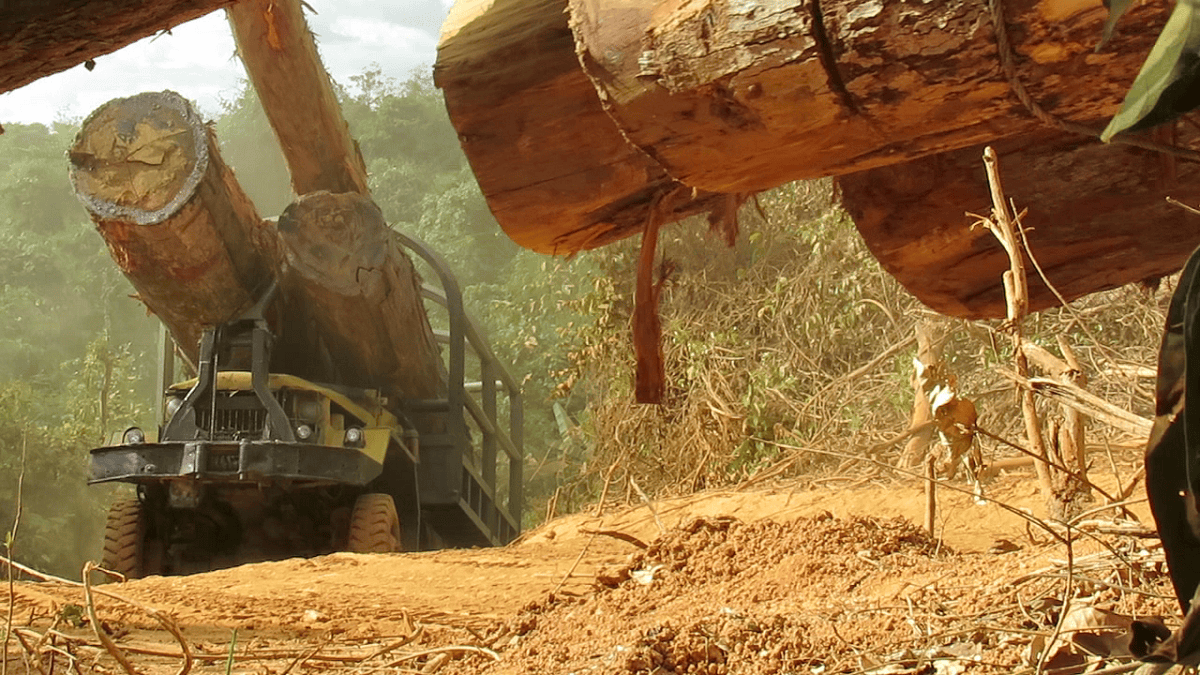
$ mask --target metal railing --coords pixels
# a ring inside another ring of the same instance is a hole
[[[461,500],[485,526],[494,544],[505,543],[519,533],[523,502],[523,407],[519,385],[495,355],[465,311],[460,286],[443,258],[421,241],[394,230],[398,241],[425,261],[438,277],[440,288],[427,283],[421,287],[422,296],[447,310],[449,331],[434,331],[435,337],[447,347],[447,391],[445,401],[408,401],[410,409],[425,411],[446,410],[447,435],[459,442],[477,462],[477,469],[464,465],[464,469],[473,475],[482,492],[472,495],[465,476]],[[508,461],[507,501],[497,495],[497,469],[501,450]],[[479,362],[479,381],[467,383],[467,347]],[[481,435],[479,451],[475,453],[468,427],[468,414]],[[507,425],[500,418],[498,402],[502,393],[508,401]]]

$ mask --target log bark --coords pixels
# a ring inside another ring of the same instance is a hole
[[[1077,137],[1054,132],[1040,132],[994,144],[1006,165],[1005,193],[1023,211],[1029,246],[1046,277],[1067,301],[1098,291],[1137,281],[1153,282],[1178,270],[1191,250],[1200,242],[1200,220],[1164,200],[1168,195],[1190,204],[1200,203],[1200,164],[1174,161],[1152,152],[1128,147],[1102,146]],[[975,214],[986,215],[991,207],[986,177],[978,159],[982,148],[968,148],[893,167],[880,168],[838,178],[842,201],[876,259],[918,299],[942,314],[973,319],[1005,316],[1004,292],[997,280],[1010,262],[997,241],[976,224]],[[1060,303],[1032,264],[1029,268],[1029,311],[1038,311]],[[1187,144],[1200,139],[1200,134],[1180,128],[1180,140]]]
[[[988,2],[951,0],[932,4],[918,0],[776,0],[760,3],[713,0],[685,3],[632,0],[570,0],[572,23],[582,61],[621,131],[637,146],[654,155],[674,178],[692,187],[721,192],[754,192],[789,181],[867,169],[1035,130],[1044,126],[1021,107],[1001,70]],[[1168,7],[1147,2],[1125,18],[1119,40],[1101,55],[1093,53],[1104,14],[1102,7],[1063,0],[1011,0],[1002,3],[1019,61],[1018,73],[1032,94],[1051,114],[1070,120],[1091,122],[1114,114],[1154,38]]]
[[[435,398],[444,391],[437,346],[424,311],[416,272],[370,198],[354,193],[313,193],[290,205],[276,226],[261,219],[220,158],[214,133],[178,94],[164,92],[111,101],[88,118],[71,150],[72,180],[118,265],[134,285],[142,302],[164,321],[180,349],[195,363],[200,335],[206,327],[230,321],[258,300],[274,279],[282,291],[268,314],[276,340],[271,370],[341,385],[378,389],[398,403],[403,398]]]
[[[447,108],[481,188],[496,219],[509,237],[522,246],[544,253],[567,254],[603,245],[643,231],[652,201],[678,185],[653,158],[630,145],[606,113],[597,92],[580,67],[566,15],[566,0],[465,0],[454,5],[443,27],[434,74],[436,84],[444,91]],[[667,222],[697,213],[721,208],[729,198],[701,192],[675,203]]]
[[[637,232],[650,188],[672,179],[702,191],[741,195],[792,180],[861,171],[1038,130],[1042,125],[1017,100],[1000,66],[995,35],[986,3],[971,0],[878,2],[874,0],[776,0],[764,4],[721,0],[685,3],[647,0],[568,0],[570,26],[564,25],[563,0],[462,1],[455,6],[443,30],[435,72],[467,154],[498,220],[515,241],[538,251],[569,253]],[[1165,17],[1166,6],[1143,2],[1126,16],[1118,39],[1103,53],[1093,52],[1104,14],[1102,7],[1068,0],[1009,0],[1005,9],[1020,79],[1049,112],[1065,119],[1096,124],[1116,110]]]
[[[304,18],[300,0],[244,0],[227,9],[239,54],[279,141],[290,170],[294,194],[303,195],[318,191],[369,193],[366,168],[357,144],[351,137],[333,90],[331,81],[320,60],[313,37]]]
[[[252,241],[263,234],[261,218],[219,156],[216,138],[184,98],[170,91],[109,101],[86,119],[69,152],[73,185],[116,262],[149,310],[162,320],[185,355],[195,364],[203,327],[229,321],[250,306],[272,279],[271,265]]]
[[[421,282],[411,261],[394,238],[378,207],[368,198],[354,193],[318,192],[301,197],[279,216],[280,260],[279,277],[287,319],[282,341],[293,356],[286,362],[304,370],[296,374],[344,385],[377,389],[392,398],[435,398],[443,393],[438,349],[419,292]]]
[[[111,52],[157,32],[166,30],[231,4],[235,0],[115,0],[103,2],[84,0],[51,0],[21,1],[3,5],[3,19],[0,23],[0,93],[15,89],[42,77],[64,70]],[[102,61],[96,78],[105,78]]]

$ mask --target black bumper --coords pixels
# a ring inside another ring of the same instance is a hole
[[[188,477],[207,482],[228,482],[276,480],[363,485],[378,477],[382,470],[381,464],[355,449],[306,444],[262,441],[224,442],[195,441],[113,446],[91,450],[91,471],[90,484],[109,482],[153,483],[172,478]]]

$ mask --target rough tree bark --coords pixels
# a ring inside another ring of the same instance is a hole
[[[329,77],[320,60],[313,37],[304,18],[301,1],[243,0],[227,10],[240,56],[279,142],[291,172],[293,190],[298,196],[318,191],[369,193],[365,164],[344,120]]]
[[[130,279],[144,304],[163,321],[186,356],[195,364],[203,327],[228,321],[250,306],[272,279],[271,265],[252,241],[263,234],[262,220],[218,154],[216,138],[183,97],[168,91],[112,100],[87,117],[69,153],[72,182],[121,271]]]
[[[464,1],[455,4],[443,26],[434,75],[475,175],[494,215],[508,236],[521,245],[543,253],[564,254],[594,248],[643,231],[653,199],[678,185],[655,161],[629,144],[605,112],[597,92],[579,66],[566,14],[566,0],[495,0],[491,2]],[[675,203],[669,221],[724,205],[726,196],[701,193]]]
[[[1200,203],[1200,166],[1135,148],[1098,145],[1080,137],[1041,132],[993,144],[1007,166],[1005,193],[1025,214],[1028,242],[1042,271],[1065,300],[1135,281],[1154,281],[1177,270],[1200,239],[1200,223],[1194,216],[1164,200],[1168,195],[1190,204]],[[1010,264],[998,241],[974,223],[991,208],[991,199],[979,157],[982,148],[968,148],[892,167],[880,168],[838,178],[842,200],[875,258],[917,298],[942,314],[970,318],[1005,316],[1005,294],[997,281]],[[1037,268],[1029,266],[1029,310],[1035,311],[1058,305],[1060,301],[1047,286]],[[1181,141],[1196,141],[1200,134],[1180,128]]]
[[[235,0],[111,0],[103,2],[84,0],[19,0],[2,4],[0,27],[0,93],[15,89],[42,77],[67,69],[118,49],[159,31],[163,31],[233,3]],[[102,61],[96,78],[114,77],[105,74]]]
[[[1002,59],[990,5],[983,1],[773,0],[766,2],[638,0],[462,0],[444,29],[436,69],[453,120],[498,221],[517,242],[543,252],[570,253],[638,232],[645,191],[670,179],[706,194],[743,195],[796,179],[849,174],[848,205],[874,254],[920,299],[942,313],[971,318],[1005,316],[998,274],[1009,264],[995,241],[970,229],[961,212],[986,209],[986,192],[977,163],[978,149],[986,142],[1036,153],[1049,190],[1028,182],[1032,245],[1067,298],[1172,272],[1200,237],[1200,231],[1160,200],[1166,190],[1179,194],[1194,166],[1180,163],[1177,174],[1158,171],[1161,156],[1064,134],[1034,117],[1014,92],[1020,85],[1053,117],[1096,128],[1115,112],[1169,12],[1168,3],[1138,3],[1128,12],[1113,43],[1095,53],[1105,12],[1100,3],[1081,0],[1004,0],[999,2],[1012,47]],[[1058,301],[1032,274],[1030,309],[1046,308]],[[1016,86],[1004,73],[1003,60],[1015,66]],[[1014,196],[1020,200],[1022,177],[1014,173]],[[599,96],[593,98],[580,79],[581,70]],[[706,196],[694,208],[711,208],[716,197]],[[1131,217],[1150,204],[1149,217]],[[882,175],[887,190],[871,186]],[[641,152],[630,156],[622,141]]]
[[[587,179],[592,190],[589,211],[604,206],[610,219],[618,219],[638,181],[649,186],[662,173],[691,187],[722,193],[752,192],[797,179],[859,171],[1028,132],[1042,126],[1017,101],[1000,67],[987,3],[965,0],[943,2],[855,0],[777,0],[765,3],[739,3],[728,0],[680,3],[645,0],[569,0],[570,32],[563,24],[564,0],[497,0],[456,4],[444,28],[435,70],[467,153],[501,223],[520,243],[560,239],[559,253],[593,242],[577,232],[581,222],[570,214],[545,214],[532,225],[513,222],[533,200],[532,186]],[[1117,42],[1101,54],[1094,53],[1104,8],[1070,0],[1009,0],[1008,16],[1022,79],[1053,114],[1077,121],[1095,121],[1114,113],[1168,9],[1153,3],[1141,4],[1127,16]],[[646,154],[630,182],[605,180],[605,169],[623,165],[611,158],[628,156],[619,141],[626,139]],[[579,78],[581,65],[600,96],[594,98]],[[579,59],[567,42],[573,33]],[[534,175],[515,169],[536,166]],[[609,116],[598,115],[598,102]]]
[[[419,294],[420,280],[410,259],[393,237],[378,207],[367,197],[354,193],[317,192],[301,197],[284,211],[278,221],[281,255],[279,277],[288,322],[283,329],[283,340],[296,357],[288,361],[315,369],[306,375],[349,386],[378,389],[391,398],[436,398],[442,394],[439,352]]]
[[[570,0],[572,23],[582,61],[619,128],[637,146],[652,154],[673,177],[692,187],[722,192],[758,191],[788,181],[867,169],[1035,130],[1043,125],[1021,108],[1001,70],[988,3],[975,0],[946,0],[937,4],[915,0],[777,0],[761,3],[712,0],[682,4],[639,0]],[[1118,42],[1101,54],[1094,54],[1104,8],[1065,0],[1012,0],[1003,3],[1020,61],[1019,73],[1033,95],[1054,115],[1084,122],[1114,114],[1168,7],[1149,2],[1127,18]]]

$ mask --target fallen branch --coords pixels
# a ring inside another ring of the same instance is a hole
[[[1074,385],[1045,378],[1025,377],[1005,368],[997,367],[997,372],[1027,390],[1053,399],[1063,404],[1078,410],[1082,413],[1127,433],[1144,439],[1148,439],[1152,424],[1151,420],[1136,415]]]

